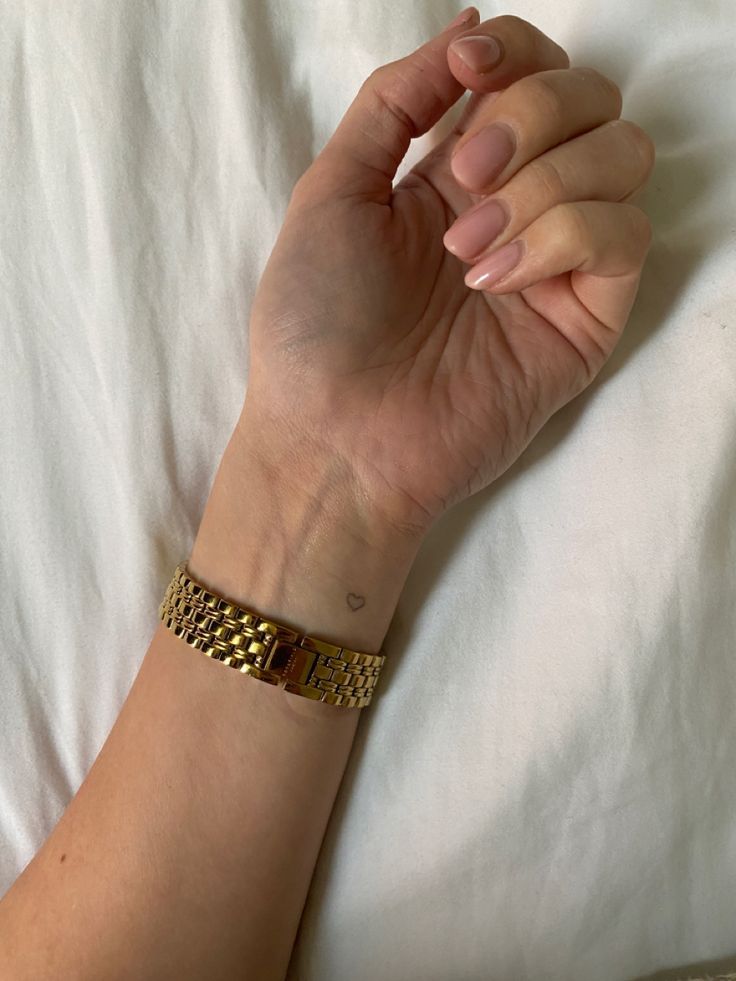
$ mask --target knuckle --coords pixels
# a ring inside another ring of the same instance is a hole
[[[560,92],[551,81],[546,78],[544,73],[529,76],[522,81],[527,94],[540,118],[552,119],[553,124],[561,121],[565,114],[565,107],[564,100]]]
[[[358,98],[364,98],[381,84],[381,78],[382,66],[373,69],[368,76],[366,76],[360,86],[358,93]]]
[[[361,86],[360,97],[364,104],[375,117],[380,118],[385,115],[392,117],[400,123],[409,133],[412,138],[419,135],[414,121],[402,106],[402,95],[406,88],[407,80],[406,74],[411,67],[401,63],[401,60],[379,66],[373,70]]]
[[[290,198],[290,204],[298,205],[309,198],[311,194],[311,187],[313,176],[313,167],[310,166],[297,178],[292,187]]]
[[[552,161],[544,156],[531,161],[527,166],[530,181],[535,190],[535,196],[541,188],[543,200],[552,203],[564,201],[567,196],[565,183],[558,169]]]
[[[393,63],[387,63],[375,67],[365,79],[362,85],[363,90],[370,90],[384,87],[389,71],[391,70]]]
[[[611,79],[598,70],[592,67],[586,66],[571,69],[580,77],[587,81],[592,81],[599,89],[604,96],[612,101],[616,107],[616,116],[620,115],[623,103],[623,97],[619,86]]]
[[[364,80],[360,88],[359,96],[364,102],[381,100],[382,101],[388,101],[385,94],[390,92],[392,80],[395,74],[394,63],[387,63],[374,68]]]
[[[557,214],[556,231],[561,238],[578,242],[587,241],[589,237],[589,227],[585,215],[579,206],[574,201],[558,206],[556,210]]]

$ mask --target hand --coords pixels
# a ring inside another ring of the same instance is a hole
[[[385,516],[397,528],[421,534],[449,507],[486,486],[512,464],[549,417],[588,385],[611,353],[627,320],[651,237],[647,216],[627,200],[646,182],[653,164],[653,143],[637,125],[619,119],[622,99],[615,84],[591,68],[570,68],[566,52],[532,26],[516,17],[498,17],[478,25],[479,14],[472,7],[465,18],[407,57],[378,68],[362,86],[331,139],[295,186],[282,228],[257,291],[251,315],[251,368],[242,421],[265,452],[289,453],[297,474],[315,460],[329,465],[337,483]],[[393,177],[413,138],[428,131],[467,89],[474,92],[456,129],[393,188]],[[460,36],[497,38],[503,55],[495,69],[474,72],[472,59],[493,46],[473,40],[449,47]],[[499,122],[493,141],[484,127]]]

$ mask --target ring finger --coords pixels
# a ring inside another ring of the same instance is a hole
[[[616,119],[548,151],[525,165],[496,193],[485,198],[460,216],[446,232],[443,241],[448,250],[466,262],[477,261],[488,247],[498,248],[510,240],[546,211],[558,204],[587,200],[624,201],[647,181],[654,162],[654,147],[648,135],[637,125],[627,120]]]

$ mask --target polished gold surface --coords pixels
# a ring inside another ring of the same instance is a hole
[[[208,656],[255,678],[308,698],[339,706],[363,708],[370,704],[378,676],[385,660],[385,655],[356,652],[298,632],[268,619],[208,590],[190,577],[186,569],[186,561],[177,566],[159,609],[160,618],[168,629]]]

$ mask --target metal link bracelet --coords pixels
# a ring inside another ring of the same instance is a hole
[[[160,618],[168,629],[208,656],[255,678],[305,697],[338,706],[363,708],[369,705],[386,655],[362,653],[331,644],[272,621],[208,590],[189,576],[185,561],[178,565],[159,609]]]

